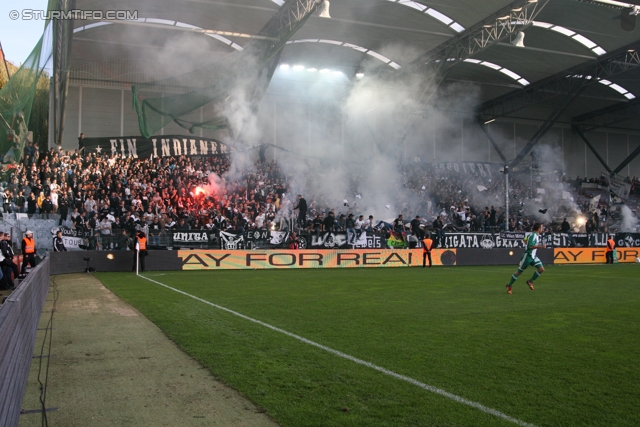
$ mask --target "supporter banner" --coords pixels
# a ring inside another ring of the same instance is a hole
[[[192,230],[188,231],[172,231],[171,234],[174,246],[196,246],[209,245],[216,241],[216,233],[211,231],[201,230]]]
[[[367,233],[356,234],[353,244],[348,244],[347,236],[346,232],[326,233],[321,233],[317,235],[313,233],[303,232],[299,234],[300,249],[336,249],[341,248],[348,249],[352,248],[359,249],[381,249],[386,247],[385,239],[381,234]],[[286,248],[288,244],[289,232],[283,231],[259,230],[247,231],[244,236],[248,249],[263,249]]]
[[[640,233],[617,233],[615,239],[617,247],[640,247]],[[601,246],[606,246],[606,242]]]
[[[251,269],[317,268],[359,268],[382,267],[405,267],[422,265],[422,250],[382,250],[310,250],[306,251],[290,250],[262,251],[258,250],[250,251],[200,250],[178,251],[178,256],[182,261],[182,270]],[[456,265],[456,250],[432,250],[432,257],[433,265]]]
[[[260,230],[254,230],[246,232],[244,236],[244,239],[247,245],[247,249],[260,249],[283,248],[287,246],[287,242],[290,235],[289,231],[279,231],[262,229]]]
[[[236,234],[224,232],[220,231],[220,236],[221,248],[229,250],[240,250],[245,249],[245,243],[244,236],[240,234]]]
[[[354,243],[349,245],[347,238],[347,233],[343,232],[335,233],[321,233],[320,235],[310,234],[301,235],[301,248],[311,249],[322,248],[330,249],[335,248],[345,249],[349,248],[362,249],[381,249],[386,247],[386,243],[385,239],[382,235],[362,233],[354,238]],[[302,245],[302,238],[305,242],[304,248]]]
[[[521,240],[525,238],[526,234],[525,232],[500,232],[500,237],[503,239],[517,239]]]
[[[53,236],[58,232],[56,231],[61,231],[64,237],[70,237],[87,238],[91,236],[91,231],[87,230],[73,229],[66,227],[56,227],[51,230]]]
[[[451,248],[481,248],[485,249],[504,248],[525,248],[524,238],[526,233],[518,232],[500,232],[499,234],[481,233],[447,233],[445,239],[445,246]],[[567,234],[561,233],[547,234],[541,236],[541,242],[550,247],[605,247],[609,234],[605,233],[594,233],[589,235],[585,233],[574,233],[571,237]],[[616,233],[615,240],[618,247],[640,247],[640,233]]]
[[[493,173],[497,172],[500,166],[499,164],[471,162],[440,162],[436,163],[432,163],[432,167],[436,169],[454,171],[459,173],[470,174],[485,177],[491,177]]]
[[[66,249],[69,250],[79,250],[86,249],[79,246],[81,245],[85,246],[85,238],[90,237],[91,233],[90,231],[83,231],[76,229],[71,229],[67,227],[58,227],[51,229],[52,239],[57,234],[57,230],[62,232],[62,239]]]
[[[595,233],[591,234],[581,233],[573,233],[571,240],[568,234],[559,233],[548,235],[543,236],[542,240],[547,246],[554,247],[606,247],[608,238],[611,234],[603,233]],[[614,239],[618,247],[640,247],[640,234],[636,233],[616,233]]]
[[[606,250],[603,248],[556,248],[554,251],[554,264],[602,264],[606,263]],[[640,255],[640,248],[617,248],[618,254],[618,262],[623,263],[631,263],[636,262],[636,258]]]
[[[502,233],[498,234],[480,233],[446,233],[444,243],[447,248],[481,248],[485,249],[504,248],[523,248],[526,247],[522,238],[515,238],[501,237]]]
[[[612,192],[617,196],[623,198],[628,198],[631,190],[631,185],[627,183],[623,180],[615,178],[607,177],[609,181],[609,187]]]
[[[151,157],[194,156],[207,156],[227,154],[231,151],[227,145],[217,140],[192,136],[186,137],[182,135],[165,135],[157,137],[145,138],[140,136],[85,138],[84,145],[87,153],[101,153],[106,152],[113,155],[120,154],[124,157],[128,157],[145,159]]]

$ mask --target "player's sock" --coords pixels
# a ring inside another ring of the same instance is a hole
[[[537,271],[535,271],[531,279],[529,280],[532,282],[534,281],[541,276],[541,275],[542,274]]]
[[[509,284],[509,286],[513,285],[513,284],[518,278],[518,276],[514,273],[512,276],[511,280]]]

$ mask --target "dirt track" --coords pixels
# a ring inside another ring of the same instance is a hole
[[[277,425],[238,393],[218,381],[206,370],[184,353],[153,324],[136,310],[118,298],[90,274],[55,276],[59,293],[53,324],[53,339],[51,353],[57,356],[50,359],[48,389],[46,407],[59,409],[48,414],[49,425],[71,427],[102,426],[170,426],[174,427],[201,426],[243,426],[252,427]],[[37,381],[39,359],[34,359],[22,409],[39,409],[39,387]],[[20,427],[41,426],[41,414],[24,414],[20,420]],[[40,321],[40,328],[45,328],[51,311],[53,295],[51,290]],[[38,331],[35,354],[39,354],[45,331]]]

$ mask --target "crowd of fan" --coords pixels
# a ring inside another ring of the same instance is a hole
[[[148,159],[128,158],[100,153],[60,152],[50,151],[39,154],[34,145],[26,147],[22,162],[9,168],[3,195],[4,212],[18,212],[30,214],[60,214],[60,224],[87,231],[93,236],[123,236],[123,249],[136,229],[148,228],[151,245],[159,244],[159,238],[165,231],[195,229],[242,233],[249,229],[306,229],[312,232],[331,230],[346,231],[359,221],[358,228],[368,221],[368,227],[393,228],[392,224],[378,222],[374,225],[368,212],[357,212],[358,206],[321,209],[325,205],[308,194],[309,204],[301,197],[289,194],[291,181],[275,162],[259,161],[243,171],[234,171],[234,177],[214,188],[208,174],[229,177],[230,160],[228,156],[204,157],[171,157]],[[411,207],[403,206],[405,214],[413,210],[411,228],[438,230],[443,227],[463,231],[481,231],[506,229],[507,216],[503,208],[504,176],[496,171],[469,173],[446,169],[436,169],[423,164],[407,163],[402,166],[403,186],[412,193]],[[516,212],[520,201],[533,197],[531,186],[515,176],[510,183],[515,208],[509,218],[510,230],[530,230],[535,221]],[[357,176],[353,176],[353,191],[357,193]],[[208,193],[196,192],[197,187],[203,187]]]
[[[281,200],[286,188],[286,179],[276,164],[268,162],[257,162],[253,171],[239,174],[240,180],[223,183],[224,189],[213,197],[193,193],[196,187],[210,188],[209,174],[224,175],[230,168],[230,159],[226,156],[195,158],[190,157],[142,159],[91,153],[83,156],[78,151],[61,153],[54,151],[39,153],[30,146],[26,148],[21,162],[9,168],[3,195],[3,212],[35,214],[59,214],[61,224],[103,236],[122,235],[130,236],[138,229],[148,227],[151,242],[164,231],[171,230],[206,229],[221,230],[240,233],[249,227],[261,228],[275,221],[278,209],[286,209],[288,203]]]

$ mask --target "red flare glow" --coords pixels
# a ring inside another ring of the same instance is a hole
[[[196,187],[195,192],[194,192],[196,197],[203,195],[207,196],[207,192],[204,188],[200,187]]]

